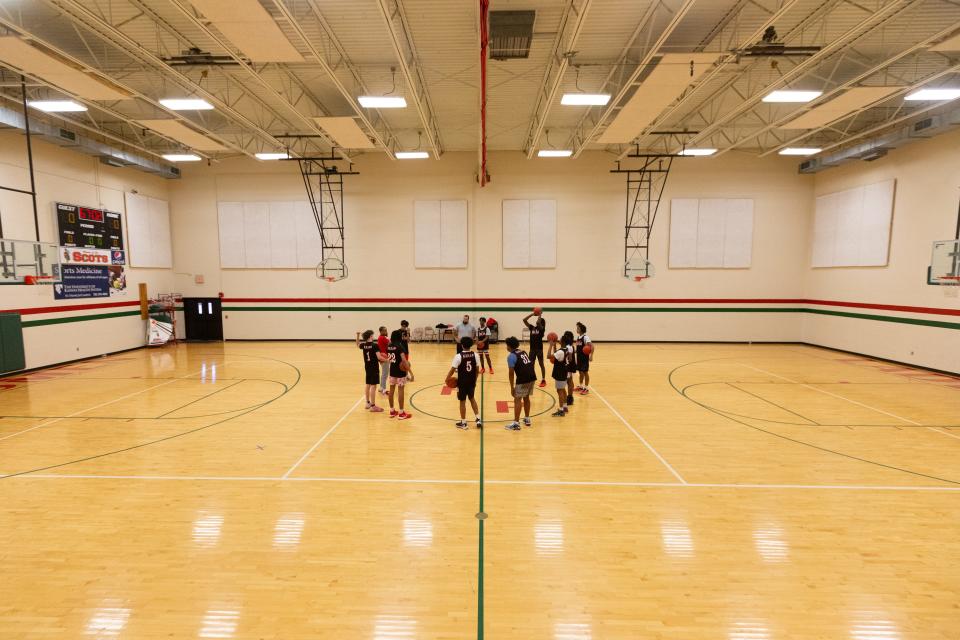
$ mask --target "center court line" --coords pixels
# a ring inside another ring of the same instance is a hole
[[[776,377],[813,390],[851,403],[876,412],[895,418],[904,422],[936,432],[942,435],[960,440],[960,436],[946,432],[934,427],[926,427],[921,423],[908,419],[898,415],[834,393],[797,381],[791,379],[753,366],[740,363],[743,366],[752,370]]]
[[[615,408],[593,387],[591,392],[602,401],[609,409],[646,447],[671,473],[678,480],[685,485],[689,483],[668,463],[664,457],[659,454],[641,434],[637,432]]]
[[[202,373],[202,369],[195,372],[179,377],[170,379],[166,382],[161,383],[91,407],[86,408],[69,415],[51,420],[21,431],[1,437],[1,441],[47,426],[51,425],[62,420],[68,419],[82,414],[146,392],[154,389],[159,388],[190,377]]]
[[[335,431],[338,427],[359,405],[363,398],[362,396],[353,404],[321,438],[291,467],[287,471],[281,478],[286,480],[327,437]]]
[[[759,489],[861,491],[883,491],[960,492],[960,487],[941,486],[847,485],[724,483],[635,482],[622,481],[500,480],[485,479],[486,484],[521,486],[565,487],[608,487],[686,489]],[[272,476],[150,476],[128,475],[58,474],[28,474],[10,477],[12,479],[88,479],[111,480],[168,481],[258,482],[271,483],[299,482],[319,482],[373,484],[409,484],[478,485],[479,480],[457,479],[424,479],[337,477],[295,477],[287,478]]]

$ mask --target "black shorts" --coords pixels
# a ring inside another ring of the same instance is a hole
[[[536,358],[543,359],[543,348],[542,344],[539,346],[530,345],[529,354],[532,359]]]
[[[379,384],[380,380],[380,372],[379,368],[373,368],[367,367],[365,370],[365,383],[368,385],[375,385]]]
[[[577,372],[589,372],[589,366],[590,360],[586,357],[582,358],[584,359],[578,361],[577,366]]]
[[[475,385],[467,387],[458,387],[457,392],[457,397],[459,401],[464,401],[468,399],[474,399],[475,389]]]

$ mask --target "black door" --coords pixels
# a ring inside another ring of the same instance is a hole
[[[183,298],[186,333],[186,340],[191,341],[223,341],[223,335],[221,303],[220,298]]]

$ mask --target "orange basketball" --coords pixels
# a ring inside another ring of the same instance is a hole
[[[542,315],[542,308],[540,307],[535,307],[533,310],[534,315],[538,316]]]
[[[556,359],[554,355],[552,353],[549,357],[549,361],[552,363],[556,363]]]
[[[558,338],[557,334],[554,332],[549,332],[547,336],[547,340],[550,342],[555,342],[559,339]]]
[[[582,350],[585,355],[589,355],[593,352],[593,348],[591,344],[586,344],[583,348]]]
[[[409,363],[405,361],[401,361],[399,367],[402,371],[407,372],[410,370],[410,365]]]
[[[456,376],[452,376],[447,378],[445,382],[446,386],[452,389],[458,388],[458,380]]]
[[[487,347],[487,343],[484,341],[479,341],[476,343],[478,351],[479,350],[485,350]]]

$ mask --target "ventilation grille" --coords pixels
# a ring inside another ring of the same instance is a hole
[[[489,19],[490,32],[489,43],[490,58],[495,60],[524,59],[529,57],[536,11],[491,11]]]

